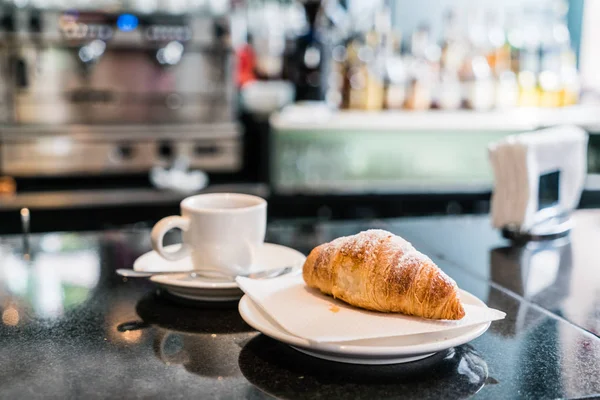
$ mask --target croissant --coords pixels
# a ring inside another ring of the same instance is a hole
[[[442,271],[426,256],[418,251],[407,241],[402,238],[384,230],[368,230],[352,236],[342,237],[314,248],[307,258],[303,267],[303,278],[308,286],[360,308],[384,312],[397,312],[432,319],[440,319],[459,320],[466,314],[459,298],[457,284]]]

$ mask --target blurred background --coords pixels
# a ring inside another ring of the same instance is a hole
[[[588,177],[580,207],[600,205],[600,53],[596,46],[600,32],[592,23],[600,17],[600,3],[592,0],[522,0],[469,2],[465,0],[388,1],[378,0],[143,0],[119,1],[18,0],[2,2],[0,13],[0,234],[21,231],[20,208],[30,208],[32,231],[98,229],[134,223],[149,224],[178,210],[180,199],[202,191],[231,191],[253,193],[268,198],[270,220],[285,218],[371,218],[426,214],[488,213],[493,177],[487,154],[488,144],[510,134],[566,124],[579,126],[589,132]]]

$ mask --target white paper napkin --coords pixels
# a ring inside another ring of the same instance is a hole
[[[317,342],[338,342],[436,332],[469,326],[505,318],[505,313],[491,308],[468,305],[464,305],[466,315],[460,321],[432,320],[398,314],[373,312],[356,308],[334,299],[306,286],[301,276],[295,276],[263,280],[256,280],[238,277],[236,281],[244,292],[285,330],[296,336]]]
[[[489,157],[494,173],[494,190],[492,196],[491,210],[492,222],[495,227],[500,228],[510,225],[514,225],[524,231],[531,229],[544,215],[539,215],[539,176],[560,170],[558,205],[561,211],[569,212],[578,205],[581,193],[584,187],[587,170],[587,149],[588,135],[583,129],[573,126],[559,126],[538,131],[509,136],[489,146]]]

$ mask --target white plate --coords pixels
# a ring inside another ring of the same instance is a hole
[[[188,272],[180,274],[159,275],[148,278],[153,282],[164,288],[169,292],[174,295],[190,299],[206,301],[219,301],[238,300],[243,294],[234,280],[220,280],[215,278],[201,277],[190,277]],[[274,269],[288,266],[301,267],[306,258],[303,254],[291,248],[277,244],[265,243],[257,255],[257,260],[252,270]],[[134,263],[134,271],[193,271],[193,265],[190,257],[175,261],[167,261],[155,252],[151,251],[140,256]],[[181,245],[166,246],[167,251],[172,251]]]
[[[249,325],[266,335],[289,345],[297,350],[318,358],[345,363],[378,365],[404,363],[414,361],[431,356],[436,353],[468,342],[480,336],[490,327],[490,322],[468,327],[441,332],[384,338],[352,341],[340,343],[316,343],[290,334],[281,327],[246,295],[241,300],[238,307],[242,317]],[[466,303],[486,307],[485,303],[469,293],[461,290],[461,300]]]

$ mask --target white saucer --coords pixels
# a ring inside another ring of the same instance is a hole
[[[299,351],[321,359],[345,363],[377,365],[404,363],[414,361],[428,357],[436,353],[468,342],[478,337],[488,330],[490,322],[477,325],[448,331],[414,335],[333,343],[319,343],[300,338],[289,333],[282,328],[246,295],[239,302],[239,311],[243,319],[252,327],[270,337],[287,344]],[[461,299],[464,303],[482,306],[486,306],[482,301],[465,291],[461,291]]]
[[[161,275],[154,276],[149,279],[163,288],[173,295],[187,299],[203,301],[229,301],[238,300],[243,294],[234,280],[220,280],[215,278],[201,277],[190,277],[189,273],[184,273],[179,274]],[[303,254],[291,248],[277,244],[265,243],[257,255],[257,260],[252,270],[274,269],[288,266],[301,267],[306,258]],[[153,250],[139,257],[134,263],[133,269],[137,271],[193,271],[192,259],[188,257],[177,261],[169,261],[164,259]],[[165,246],[167,251],[172,251],[181,245]]]

